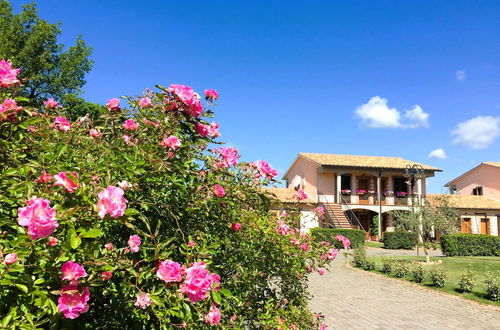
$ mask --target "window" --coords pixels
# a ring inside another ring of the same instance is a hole
[[[451,185],[449,188],[450,192],[450,194],[452,194],[456,195],[457,193],[457,189],[455,185]]]
[[[399,192],[404,192],[405,194],[408,190],[408,186],[406,182],[406,179],[401,177],[395,177],[393,181],[394,189],[393,189],[395,194]]]
[[[341,175],[341,190],[351,190],[351,176],[349,175]]]
[[[473,195],[477,195],[482,196],[483,194],[483,187],[481,186],[477,186],[479,187],[474,188],[472,193]]]

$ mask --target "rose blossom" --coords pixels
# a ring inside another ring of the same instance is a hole
[[[205,323],[209,324],[218,325],[220,324],[221,318],[220,310],[214,305],[212,305],[209,311],[206,315],[204,319]]]
[[[167,90],[175,96],[186,105],[187,105],[187,109],[183,108],[182,110],[186,112],[190,115],[195,117],[199,117],[203,110],[202,105],[197,95],[191,87],[182,85],[175,84],[171,84]]]
[[[233,147],[223,147],[219,149],[215,149],[214,151],[218,153],[222,159],[222,161],[218,163],[218,166],[228,168],[233,166],[237,164],[239,158],[238,149],[237,149]]]
[[[15,100],[8,98],[6,98],[0,106],[0,121],[2,121],[8,119],[16,119],[15,114],[23,109],[21,106],[17,106],[17,104]]]
[[[161,146],[167,148],[167,147],[171,149],[171,150],[175,150],[179,148],[181,145],[180,141],[179,140],[176,136],[172,135],[168,136],[168,138],[165,134],[161,142],[160,143]]]
[[[77,285],[68,285],[62,288],[62,293],[58,300],[58,310],[63,313],[65,318],[73,319],[77,318],[81,314],[87,312],[89,308],[88,304],[87,304],[90,298],[90,295],[88,287],[84,287],[82,292],[80,295],[79,289]]]
[[[158,123],[151,121],[146,118],[143,118],[143,121],[144,123],[152,125],[156,127],[160,127],[160,125]]]
[[[134,253],[139,251],[139,247],[141,244],[141,238],[137,235],[132,235],[131,237],[130,235],[128,242],[128,246],[129,246],[131,251],[134,252]]]
[[[278,220],[278,224],[275,228],[275,231],[279,234],[283,235],[287,235],[290,228],[288,228],[290,227],[283,222],[285,221],[280,220],[279,222]]]
[[[124,180],[122,180],[122,181],[118,183],[118,185],[121,189],[125,190],[131,187],[130,183],[128,181]]]
[[[302,250],[307,252],[309,249],[309,247],[307,243],[302,243],[300,246],[300,247]]]
[[[196,242],[195,242],[191,240],[191,242],[190,240],[187,244],[187,246],[191,248],[195,246],[196,246]]]
[[[111,98],[113,99],[108,100],[106,104],[107,108],[111,111],[116,110],[114,111],[120,110],[120,100],[116,98]]]
[[[107,251],[108,249],[108,251],[113,249],[113,244],[109,242],[108,244],[107,242],[104,246]]]
[[[96,138],[100,137],[103,134],[101,133],[96,129],[93,128],[89,130],[89,133],[91,137]]]
[[[323,218],[325,215],[325,211],[324,207],[320,206],[319,206],[315,208],[314,211],[318,216],[318,217]]]
[[[61,266],[62,276],[62,280],[75,281],[79,279],[80,278],[88,276],[83,266],[79,264],[72,261],[67,261]]]
[[[254,165],[258,171],[259,172],[256,177],[263,177],[271,179],[276,176],[278,175],[277,171],[270,166],[267,162],[263,160],[259,160],[254,163]]]
[[[123,196],[124,192],[121,188],[113,186],[109,186],[98,194],[99,201],[98,202],[98,213],[102,220],[106,214],[108,214],[115,219],[121,217],[124,213],[126,209],[126,205],[127,201]]]
[[[346,237],[342,235],[338,235],[334,238],[339,241],[343,243],[344,248],[349,249],[350,247],[350,240]]]
[[[167,259],[161,262],[156,274],[160,279],[167,283],[172,282],[180,282],[182,279],[181,269],[182,269],[181,265],[178,263]]]
[[[214,187],[215,195],[218,197],[223,197],[225,195],[225,191],[223,187],[218,184],[215,184]]]
[[[10,87],[19,83],[19,79],[17,79],[17,75],[19,74],[20,70],[19,68],[15,69],[12,69],[12,63],[3,59],[1,60],[0,61],[0,87],[10,88]]]
[[[139,103],[139,106],[143,109],[151,107],[152,103],[150,99],[147,97],[145,97],[141,99]]]
[[[60,172],[54,176],[55,180],[56,180],[54,184],[55,185],[64,187],[68,193],[74,193],[78,187],[78,175],[75,171],[70,173],[70,177],[67,176],[66,172]]]
[[[108,280],[112,277],[113,273],[114,272],[108,271],[104,271],[106,272],[101,272],[100,275],[103,281],[107,281]]]
[[[300,190],[297,190],[295,194],[295,198],[297,198],[299,200],[303,200],[307,199],[308,196],[307,195],[302,189],[298,189]]]
[[[51,127],[55,127],[60,130],[64,132],[68,131],[72,128],[72,124],[64,117],[60,116],[57,116],[54,120],[54,122],[49,126]]]
[[[44,100],[44,105],[46,109],[52,109],[56,107],[59,103],[52,98],[50,98],[45,101]]]
[[[318,268],[317,271],[321,276],[325,273],[326,270],[323,268]]]
[[[56,217],[56,211],[50,207],[50,201],[42,198],[32,197],[30,200],[26,201],[27,206],[18,209],[18,221],[19,225],[28,227],[28,235],[33,239],[49,237],[58,226],[58,223]]]
[[[152,303],[152,301],[149,294],[144,292],[142,292],[136,296],[137,299],[135,303],[133,304],[137,307],[144,309],[151,305]]]
[[[33,132],[32,133],[37,131],[36,127],[32,125],[31,125],[30,126],[29,125],[27,129],[29,132]]]
[[[205,95],[207,100],[217,100],[218,98],[218,94],[216,90],[212,89],[208,89],[204,91]]]
[[[232,225],[232,229],[236,232],[238,232],[241,228],[241,224],[239,223],[233,223]]]
[[[128,130],[133,131],[137,130],[138,126],[138,124],[132,119],[127,119],[122,125],[124,129]]]
[[[37,182],[43,183],[45,184],[50,182],[53,178],[53,176],[52,175],[47,173],[46,171],[42,171],[42,173],[38,178],[36,181]]]
[[[6,255],[4,259],[5,264],[8,265],[14,264],[18,259],[18,255],[15,253],[10,253]]]
[[[52,247],[58,245],[58,239],[54,237],[50,237],[48,241],[48,245]]]
[[[214,283],[218,284],[217,278],[206,269],[206,264],[203,262],[196,262],[186,270],[186,277],[184,282],[181,286],[181,292],[187,294],[191,303],[193,303],[206,298],[208,293],[211,289]]]

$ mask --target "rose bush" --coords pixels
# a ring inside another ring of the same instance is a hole
[[[9,328],[25,327],[109,329],[118,328],[199,328],[215,326],[241,328],[312,328],[321,326],[321,318],[311,313],[307,306],[307,273],[313,271],[324,272],[323,266],[335,257],[337,252],[325,242],[317,243],[293,226],[295,219],[291,216],[269,212],[270,200],[260,187],[273,182],[276,172],[264,161],[242,163],[237,149],[232,147],[213,148],[219,135],[217,123],[208,121],[213,115],[211,103],[220,96],[213,90],[206,90],[206,105],[190,86],[175,85],[155,91],[147,90],[142,96],[110,99],[107,103],[108,112],[94,121],[85,116],[74,122],[69,122],[64,107],[50,98],[42,109],[29,108],[29,100],[16,97],[16,86],[22,83],[16,77],[19,71],[3,60],[0,64],[0,192],[0,325]]]

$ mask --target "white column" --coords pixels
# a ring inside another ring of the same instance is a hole
[[[489,217],[490,221],[490,234],[496,236],[500,236],[500,228],[498,228],[498,220],[497,220],[499,216],[498,215],[496,216],[491,216]]]
[[[337,174],[336,191],[336,195],[335,199],[337,203],[340,203],[341,201],[340,197],[341,185],[341,175],[338,171]]]

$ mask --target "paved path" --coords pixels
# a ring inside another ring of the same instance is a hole
[[[330,268],[331,272],[326,272],[322,277],[314,273],[310,279],[310,292],[315,296],[309,304],[314,312],[322,312],[329,329],[500,329],[500,312],[494,309],[466,302],[431,291],[414,287],[392,280],[351,269],[345,268],[346,258],[339,255]],[[370,251],[371,255],[378,251]]]

